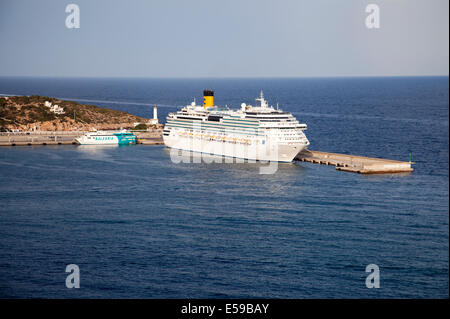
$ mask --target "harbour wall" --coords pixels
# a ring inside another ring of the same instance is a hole
[[[337,170],[365,174],[403,173],[413,172],[412,166],[413,162],[408,162],[377,158],[352,155],[308,150],[304,150],[297,155],[294,160],[299,161],[334,166]]]
[[[76,144],[75,139],[87,133],[89,131],[36,131],[32,132],[0,132],[0,146],[20,146],[43,145],[63,145]],[[135,131],[134,133],[137,137],[137,144],[154,145],[163,144],[162,135],[162,129],[155,129],[148,131]]]
[[[294,160],[297,161],[334,166],[337,170],[365,174],[404,173],[413,172],[412,166],[413,162],[405,162],[393,160],[367,157],[345,154],[333,153],[309,150],[304,150],[296,156]],[[0,146],[61,145],[76,144],[75,139],[87,133],[87,131],[40,131],[36,132],[0,132]],[[162,133],[162,129],[159,128],[148,131],[133,131],[137,138],[137,144],[152,145],[159,145],[163,144]]]

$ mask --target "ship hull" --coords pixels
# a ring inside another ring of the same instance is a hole
[[[84,137],[80,137],[82,138],[77,138],[75,139],[78,144],[83,145],[118,145],[119,143],[117,137],[113,137],[113,139],[111,140],[98,140],[88,139]]]
[[[134,135],[130,135],[114,134],[115,135],[101,136],[84,136],[75,139],[78,144],[83,145],[120,145],[135,144],[136,142],[136,138]]]
[[[270,142],[263,144],[252,141],[246,144],[225,142],[221,141],[211,141],[181,136],[163,136],[164,142],[167,147],[176,149],[202,153],[221,156],[245,159],[250,160],[265,161],[292,162],[296,155],[304,149],[308,145],[297,143],[270,143]]]

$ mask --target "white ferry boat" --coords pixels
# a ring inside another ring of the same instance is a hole
[[[123,130],[119,132],[97,131],[89,132],[84,135],[80,137],[75,139],[78,144],[85,145],[113,145],[136,144],[136,137],[133,133]]]
[[[204,106],[196,105],[195,101],[175,113],[168,114],[163,132],[163,137],[165,145],[172,148],[223,156],[253,160],[291,162],[298,153],[308,146],[309,142],[304,133],[307,128],[307,124],[302,124],[290,113],[268,105],[262,91],[256,100],[261,104],[257,106],[253,106],[242,103],[240,110],[232,110],[225,107],[214,106],[214,91],[204,90]]]

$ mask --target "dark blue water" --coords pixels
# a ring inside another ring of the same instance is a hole
[[[281,164],[273,175],[259,175],[260,164],[173,163],[164,146],[136,146],[97,148],[76,146],[0,147],[0,297],[80,297],[189,298],[206,297],[335,298],[448,298],[449,200],[449,123],[448,82],[446,78],[408,78],[181,80],[53,79],[0,78],[0,94],[49,95],[122,110],[151,118],[153,103],[159,104],[160,122],[169,111],[188,103],[195,97],[200,102],[203,88],[215,88],[217,104],[238,107],[241,102],[251,103],[262,88],[268,101],[294,113],[301,122],[307,123],[311,149],[407,160],[411,152],[416,165],[413,174],[366,176],[335,171],[332,167],[303,163]],[[66,289],[65,266],[77,263],[81,272],[81,289]],[[365,267],[372,262],[380,267],[381,289],[367,289]]]

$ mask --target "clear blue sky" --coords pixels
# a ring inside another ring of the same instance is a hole
[[[132,0],[124,1],[88,0],[43,0],[35,1],[13,0],[0,0],[0,76],[137,77],[276,77],[449,75],[449,0],[205,0]],[[81,29],[67,29],[65,8],[68,3],[78,3],[81,13]],[[367,29],[365,6],[371,2],[380,6],[380,29]]]

